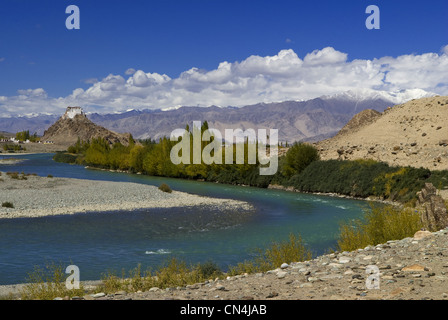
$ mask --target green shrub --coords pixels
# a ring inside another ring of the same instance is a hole
[[[430,170],[422,168],[404,167],[392,167],[385,163],[379,162],[372,160],[356,160],[352,161],[330,160],[324,161],[316,161],[310,164],[301,174],[295,175],[289,180],[288,184],[300,191],[307,192],[313,192],[336,193],[356,197],[360,197],[365,198],[370,196],[374,196],[383,199],[387,199],[404,203],[410,203],[415,202],[417,192],[421,190],[426,182],[433,181],[435,186],[442,179],[446,179],[448,172],[437,173],[434,177]],[[448,184],[448,180],[443,183]]]
[[[3,202],[2,205],[2,207],[9,208],[14,208],[14,207],[13,203],[9,202]]]
[[[49,178],[53,178],[53,175],[49,174],[46,176]]]
[[[217,264],[211,261],[206,261],[208,262],[198,264],[197,266],[197,270],[199,274],[199,276],[203,279],[210,279],[222,276],[223,272],[222,271]]]
[[[172,190],[167,184],[163,183],[159,186],[159,190],[164,191],[162,192],[172,193]]]
[[[389,205],[377,205],[371,205],[371,210],[366,212],[363,220],[355,220],[350,222],[342,223],[340,229],[340,234],[338,242],[339,251],[352,251],[360,248],[364,248],[370,245],[375,245],[385,243],[390,240],[398,240],[412,236],[423,227],[420,218],[420,214],[414,209],[408,208],[402,209]]]
[[[53,156],[53,160],[57,162],[68,163],[72,164],[76,163],[77,156],[75,156],[75,155],[63,152],[58,152]]]
[[[319,160],[320,158],[318,150],[313,146],[309,144],[301,143],[294,143],[292,147],[288,151],[285,157],[285,160],[282,169],[282,173],[284,176],[289,178],[296,174],[300,174],[305,168],[313,162]]]
[[[17,172],[7,172],[7,175],[10,176],[11,179],[22,180],[27,180],[27,177],[26,176],[22,171],[21,175]]]

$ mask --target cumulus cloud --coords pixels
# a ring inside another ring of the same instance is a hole
[[[94,82],[87,89],[75,88],[70,96],[55,98],[48,97],[44,89],[35,89],[19,90],[17,96],[0,98],[0,111],[14,113],[26,109],[36,113],[44,105],[46,111],[60,113],[69,105],[80,105],[91,111],[111,112],[125,110],[129,108],[169,108],[180,105],[191,106],[229,105],[240,106],[262,102],[309,99],[350,90],[367,89],[386,91],[397,91],[407,89],[420,89],[448,96],[448,73],[441,70],[448,70],[448,46],[444,46],[440,53],[413,54],[369,60],[358,59],[348,60],[348,54],[329,47],[311,52],[301,58],[292,49],[282,50],[277,54],[270,56],[253,55],[241,61],[231,62],[223,61],[214,70],[206,70],[194,67],[181,73],[176,79],[163,74],[153,73],[142,70],[128,69],[125,76],[111,74],[104,78]]]
[[[442,53],[445,53],[443,54],[448,55],[448,45],[444,46],[442,49]]]

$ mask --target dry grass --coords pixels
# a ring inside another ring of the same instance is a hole
[[[65,282],[67,276],[64,272],[63,267],[52,263],[46,266],[45,269],[39,267],[35,267],[34,271],[30,273],[27,280],[27,284],[19,293],[22,300],[52,300],[57,297],[66,297],[83,296],[85,292],[81,284],[79,289],[67,289]]]
[[[270,270],[280,267],[282,263],[289,263],[310,260],[312,256],[311,251],[305,246],[301,237],[290,233],[289,239],[282,242],[274,242],[266,249],[264,251],[260,249],[257,250],[257,255],[254,259],[237,264],[237,266],[230,268],[229,274],[234,275],[246,273],[264,272]]]
[[[414,208],[408,208],[400,209],[390,205],[384,206],[372,205],[371,210],[366,212],[363,220],[355,220],[351,222],[341,224],[340,231],[340,236],[338,242],[339,251],[352,251],[361,248],[386,242],[390,240],[398,240],[412,236],[423,227],[420,219],[420,215]]]

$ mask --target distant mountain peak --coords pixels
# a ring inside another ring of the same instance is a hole
[[[394,104],[401,104],[413,99],[418,99],[426,97],[432,97],[436,95],[435,93],[428,92],[422,89],[410,89],[394,91],[383,91],[364,88],[359,89],[354,89],[346,91],[332,95],[327,95],[320,97],[325,100],[336,99],[353,101],[374,100],[379,99],[389,101]]]

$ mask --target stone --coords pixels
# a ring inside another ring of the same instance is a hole
[[[273,298],[278,296],[279,294],[276,292],[271,292],[265,297],[268,298]]]
[[[316,277],[308,277],[307,281],[310,282],[315,282],[320,281],[320,279]]]
[[[410,272],[415,271],[419,272],[421,271],[425,271],[425,267],[421,265],[417,264],[413,264],[415,265],[412,265],[402,268],[402,271],[407,272],[412,271]]]
[[[119,291],[114,294],[116,295],[126,295],[126,292],[122,290],[123,291]]]
[[[351,258],[347,257],[343,257],[345,256],[339,258],[339,263],[344,264],[349,263],[351,260]]]
[[[278,279],[282,279],[286,277],[287,273],[288,272],[281,271],[277,273],[277,277]]]
[[[283,263],[280,267],[281,269],[285,269],[289,267],[290,266],[286,263]]]
[[[104,297],[107,295],[105,293],[101,292],[102,293],[93,294],[92,297],[95,298],[99,298]]]
[[[434,235],[430,232],[425,230],[426,231],[417,231],[414,235],[414,240],[421,240],[425,238]]]
[[[421,214],[421,220],[425,228],[430,231],[437,231],[448,227],[448,218],[447,209],[445,205],[444,201],[442,197],[436,194],[437,190],[431,183],[425,183],[425,187],[421,191],[417,193],[419,201],[419,203],[424,209]]]

